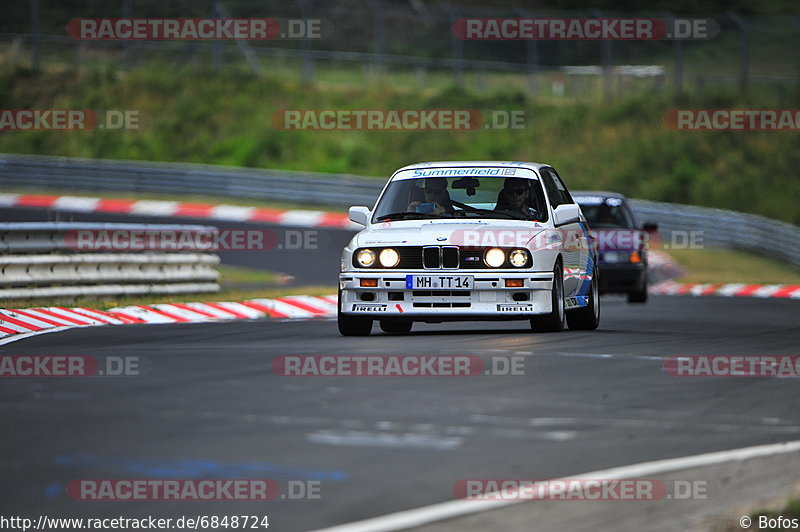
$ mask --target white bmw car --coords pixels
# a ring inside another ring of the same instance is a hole
[[[409,333],[414,321],[432,323],[463,320],[529,320],[533,331],[561,331],[567,323],[571,329],[594,330],[599,322],[598,273],[596,269],[596,249],[583,214],[554,169],[550,165],[522,162],[471,161],[422,163],[401,168],[391,176],[372,210],[362,206],[350,207],[349,218],[364,227],[343,250],[339,283],[338,326],[342,336],[368,336],[376,319],[385,333]]]

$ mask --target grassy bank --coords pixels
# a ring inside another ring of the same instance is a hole
[[[173,72],[137,71],[127,74],[108,69],[100,71],[48,71],[38,75],[22,70],[0,72],[0,101],[5,108],[60,108],[131,109],[140,111],[139,131],[51,132],[8,132],[0,135],[0,151],[72,156],[191,162],[385,176],[395,168],[412,162],[441,159],[497,159],[542,161],[556,165],[571,188],[613,189],[634,197],[728,208],[800,223],[800,179],[795,175],[800,164],[800,132],[675,132],[663,126],[664,111],[674,108],[735,107],[798,107],[798,95],[785,94],[780,101],[767,94],[756,94],[746,101],[724,93],[711,97],[676,97],[660,92],[607,104],[583,104],[565,101],[531,102],[520,92],[509,90],[480,94],[453,89],[418,91],[408,87],[365,89],[350,85],[322,84],[306,88],[275,75],[258,80],[242,75],[218,76]],[[270,122],[275,110],[302,108],[442,108],[525,111],[525,128],[516,130],[485,130],[454,132],[379,132],[281,131]]]
[[[800,284],[800,269],[777,260],[737,250],[711,249],[689,250],[671,250],[667,253],[681,266],[688,272],[677,281],[689,283],[734,283],[757,284]]]

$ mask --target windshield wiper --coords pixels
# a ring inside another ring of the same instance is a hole
[[[384,221],[400,219],[405,219],[406,216],[413,216],[427,218],[448,218],[448,216],[440,215],[441,214],[428,213],[412,212],[400,212],[389,214],[383,215],[376,218],[376,220],[380,221]]]

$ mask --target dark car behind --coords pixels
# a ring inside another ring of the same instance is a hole
[[[626,293],[629,303],[643,303],[647,301],[648,295],[647,289],[648,281],[647,231],[653,231],[657,228],[655,224],[640,225],[627,198],[621,194],[611,192],[591,191],[581,191],[573,193],[573,197],[580,206],[588,222],[597,244],[600,293]]]

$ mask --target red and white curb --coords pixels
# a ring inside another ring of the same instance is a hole
[[[800,285],[796,284],[716,284],[682,283],[671,281],[666,281],[650,286],[649,293],[655,295],[680,295],[703,296],[746,297],[771,298],[781,298],[800,299]]]
[[[77,196],[65,196],[22,194],[0,194],[0,207],[44,208],[75,212],[127,214],[133,215],[198,218],[212,220],[266,223],[299,227],[312,227],[348,229],[361,229],[358,225],[350,221],[346,213],[305,210],[288,210],[218,204],[191,203],[172,201],[119,199]]]
[[[106,311],[87,308],[43,307],[23,309],[0,309],[0,339],[22,334],[29,335],[77,327],[135,324],[160,324],[205,322],[223,320],[271,318],[280,319],[335,318],[337,307],[337,295],[327,296],[289,296],[273,299],[257,299],[234,302],[204,302],[143,305],[114,308]]]

